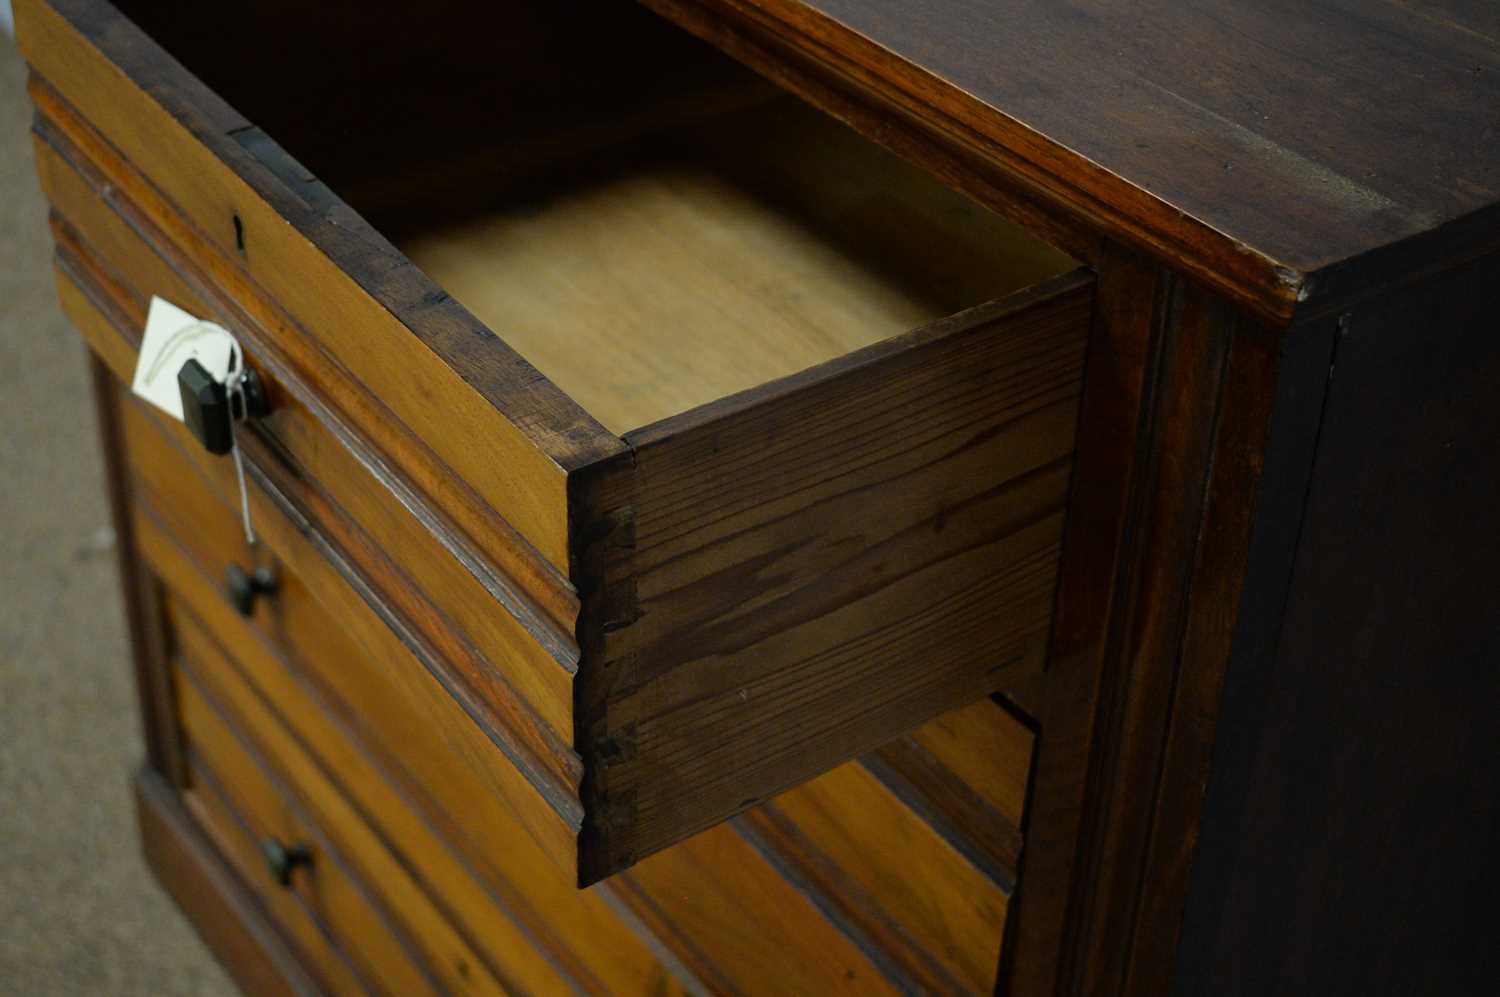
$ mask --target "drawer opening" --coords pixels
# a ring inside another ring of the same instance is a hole
[[[398,248],[611,431],[621,434],[835,358],[1073,269],[1073,261],[792,97],[779,96],[619,148],[606,150],[508,191],[506,195],[441,224],[394,230]]]
[[[583,886],[611,877],[1046,667],[1094,292],[1093,276],[1059,253],[633,3],[337,5],[308,12],[288,34],[286,6],[126,5],[148,40],[102,0],[52,0],[69,14],[38,4],[23,38],[34,67],[44,185],[57,211],[64,304],[116,374],[127,378],[149,295],[177,297],[233,326],[281,400],[248,444],[258,519],[278,523],[315,596],[389,666],[391,689],[418,675],[445,725],[474,724],[495,792],[526,815],[526,832]]]
[[[197,5],[123,5],[160,42],[366,218],[444,289],[611,432],[619,436],[712,401],[806,369],[1071,270],[1077,263],[650,12],[632,5],[502,5],[503,13],[444,0],[413,10],[378,3],[314,16],[288,40],[273,5],[234,14],[236,46],[198,44],[224,16]],[[272,35],[282,55],[276,80],[241,64]]]

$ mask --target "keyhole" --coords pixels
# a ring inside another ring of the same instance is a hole
[[[237,250],[241,252],[245,251],[244,232],[244,227],[241,219],[236,212],[232,217],[235,236],[235,242]]]

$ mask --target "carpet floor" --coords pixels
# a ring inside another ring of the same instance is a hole
[[[0,845],[8,852],[0,861],[0,995],[208,995],[234,992],[226,976],[154,880],[140,856],[128,780],[143,755],[83,346],[59,312],[52,279],[50,237],[32,163],[24,66],[10,38],[0,33],[0,485]]]

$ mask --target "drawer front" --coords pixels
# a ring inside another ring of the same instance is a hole
[[[216,718],[235,728],[239,739],[283,788],[281,812],[294,808],[362,882],[387,921],[393,923],[441,993],[502,994],[517,989],[533,992],[562,992],[569,985],[503,913],[493,921],[480,921],[495,944],[485,951],[463,934],[434,896],[426,879],[433,864],[425,851],[398,853],[386,844],[389,828],[375,828],[344,790],[364,773],[323,767],[293,736],[273,712],[276,705],[261,698],[248,683],[242,667],[186,612],[169,602],[173,632],[182,661],[178,692],[183,729],[190,756],[208,755],[211,769],[225,773],[226,793],[249,795],[255,777],[242,765],[229,770],[211,742],[224,741],[224,731],[213,729]],[[390,951],[390,940],[362,925],[349,927],[356,956],[374,964]],[[384,822],[400,827],[400,812],[379,812]],[[353,918],[335,911],[328,914],[335,927]],[[416,983],[410,978],[391,990],[401,994]],[[301,839],[278,836],[279,841],[308,840],[305,828]],[[389,975],[378,975],[383,984],[395,983]],[[503,953],[504,962],[493,961],[494,953]]]
[[[417,656],[421,646],[393,626],[401,624],[356,574],[340,571],[338,554],[303,522],[295,521],[252,475],[247,480],[250,507],[260,540],[260,551],[249,548],[234,512],[234,473],[231,465],[200,456],[187,430],[131,399],[121,398],[113,414],[122,426],[132,488],[140,500],[135,511],[143,554],[156,572],[171,580],[181,578],[201,616],[227,620],[235,614],[221,591],[222,582],[187,584],[197,578],[222,579],[231,563],[250,573],[269,557],[281,579],[276,593],[255,605],[253,618],[263,634],[312,662],[321,681],[347,698],[348,711],[379,730],[426,729],[439,732],[483,779],[489,795],[497,797],[558,868],[572,869],[576,833],[538,788],[541,777],[529,778],[513,744],[498,743],[472,715],[482,704],[465,702],[441,681],[441,673]],[[448,754],[405,754],[417,780],[441,782]],[[324,654],[329,645],[348,653]]]
[[[43,116],[76,143],[189,256],[211,271],[249,313],[270,317],[265,332],[281,341],[310,343],[344,376],[328,397],[372,396],[389,414],[383,425],[371,428],[384,452],[399,462],[427,460],[418,451],[430,447],[432,479],[463,481],[557,570],[568,566],[567,476],[570,470],[622,450],[622,445],[427,279],[372,229],[108,4],[89,0],[29,0],[17,6],[17,33],[25,56],[40,78],[31,90]],[[323,368],[309,367],[300,373],[316,379]]]
[[[522,975],[509,964],[527,955],[528,979],[552,980],[541,992],[557,989],[559,973],[570,988],[596,992],[671,992],[675,986],[652,951],[617,917],[604,895],[577,891],[569,839],[556,840],[556,817],[538,796],[517,785],[516,769],[481,733],[452,696],[384,630],[351,625],[346,601],[327,605],[311,593],[301,570],[326,571],[322,557],[307,561],[306,539],[264,517],[262,550],[249,549],[226,505],[173,444],[173,430],[132,401],[121,400],[119,411],[132,471],[136,541],[151,570],[171,590],[168,606],[177,641],[200,672],[238,683],[235,701],[266,701],[325,771],[336,773],[350,800],[370,821],[406,868],[418,869],[439,906],[471,928],[475,946],[510,979]],[[223,589],[224,570],[229,563],[274,569],[276,592],[259,601],[248,618],[235,611]],[[240,668],[208,670],[229,657],[202,648],[232,648]]]
[[[342,850],[306,810],[295,804],[276,774],[257,753],[222,705],[212,700],[191,669],[179,668],[173,673],[180,720],[187,748],[190,784],[183,799],[231,865],[276,920],[326,987],[338,993],[437,993],[436,985],[412,955],[411,941],[395,924],[351,867]],[[288,868],[283,883],[268,860],[267,847],[301,851],[305,860]]]
[[[859,993],[887,987],[982,992],[996,965],[1014,859],[994,862],[1018,818],[1019,798],[1007,797],[997,810],[953,805],[954,786],[912,774],[896,779],[873,759],[845,766],[747,815],[654,857],[615,885],[582,892],[523,828],[464,743],[451,740],[458,718],[415,710],[405,690],[383,691],[380,673],[359,666],[370,657],[339,632],[282,561],[277,594],[248,620],[229,608],[203,549],[192,550],[168,531],[190,526],[147,505],[160,501],[138,477],[138,536],[154,571],[174,590],[167,606],[176,643],[200,683],[231,703],[271,756],[299,758],[297,768],[327,771],[343,788],[312,779],[308,808],[321,810],[342,791],[406,869],[417,869],[431,902],[465,927],[480,957],[512,977],[517,954],[540,950],[548,958],[528,968],[559,967],[573,986],[595,992],[659,992],[676,986],[663,964],[616,913],[623,905],[692,978],[723,991],[754,989],[770,953],[785,954],[784,981]],[[1001,767],[1020,771],[1019,793],[1029,761],[1024,731],[993,732],[1002,713],[986,701],[928,727],[956,729],[954,752],[987,750],[974,733],[990,727],[988,739],[1014,742]],[[143,429],[126,425],[134,460],[171,465],[141,445]],[[456,970],[463,957],[451,950],[427,958]],[[218,555],[244,558],[229,530]],[[231,663],[223,647],[234,647],[241,663]],[[396,909],[419,908],[404,896]]]
[[[566,869],[526,829],[484,761],[483,747],[463,737],[465,721],[442,692],[392,686],[369,653],[311,597],[289,559],[277,559],[278,591],[245,619],[232,610],[219,585],[222,563],[254,564],[221,500],[193,483],[192,473],[166,498],[139,468],[135,474],[138,541],[153,570],[173,590],[168,605],[177,644],[204,686],[217,688],[247,716],[271,711],[365,817],[404,867],[417,870],[432,901],[467,932],[474,950],[500,973],[515,953],[539,949],[576,987],[597,992],[637,992],[675,986],[660,958],[618,916],[626,909],[692,981],[722,992],[754,990],[768,959],[781,954],[785,982],[848,993],[900,988],[980,993],[995,970],[1013,870],[1029,754],[1028,734],[988,700],[943,717],[905,739],[654,857],[613,883],[580,892]],[[132,464],[184,471],[161,428],[134,403],[126,403],[123,420]],[[294,753],[293,737],[262,738],[273,752]],[[241,665],[230,667],[225,648],[234,648]],[[185,509],[209,513],[197,523]]]
[[[345,520],[360,539],[347,544],[345,552],[402,612],[409,625],[444,653],[434,660],[447,671],[447,682],[494,704],[495,722],[542,760],[570,755],[562,734],[572,726],[572,679],[579,653],[570,631],[578,601],[559,576],[538,573],[525,590],[509,578],[536,566],[512,545],[490,545],[513,553],[510,564],[493,562],[435,509],[294,372],[293,360],[264,337],[246,333],[255,327],[194,263],[186,258],[65,139],[44,129],[36,144],[39,174],[56,211],[60,295],[66,313],[119,379],[130,382],[149,297],[157,294],[196,314],[215,319],[239,333],[267,389],[272,414],[241,435],[245,449],[324,530]],[[555,765],[559,781],[576,781],[575,761]],[[507,531],[491,517],[482,536],[502,539]],[[360,416],[361,427],[381,425],[378,412]],[[221,471],[223,463],[204,456],[206,465]]]

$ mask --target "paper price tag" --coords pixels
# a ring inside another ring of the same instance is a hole
[[[210,322],[200,320],[163,299],[152,296],[132,386],[132,392],[180,421],[184,418],[177,378],[178,372],[187,360],[196,359],[214,379],[223,382],[228,377],[237,341],[227,330]]]

